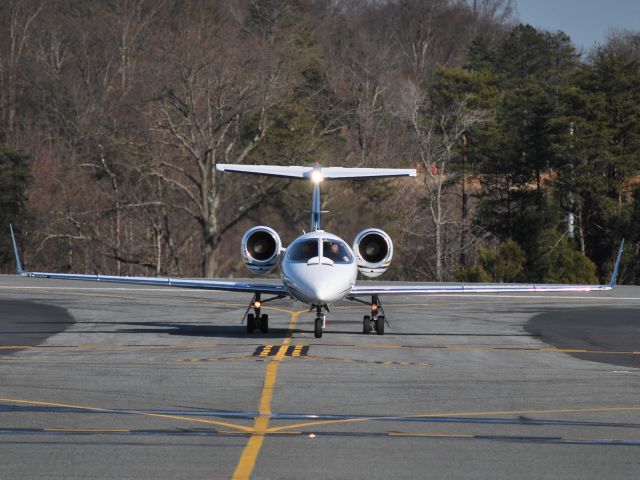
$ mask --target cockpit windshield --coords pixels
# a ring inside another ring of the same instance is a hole
[[[318,256],[318,239],[310,239],[301,241],[294,244],[289,248],[288,256],[291,261],[298,262],[306,262],[310,259]]]
[[[354,262],[352,256],[350,253],[348,248],[345,243],[340,241],[327,239],[323,239],[322,243],[322,247],[323,257],[328,258],[337,264],[346,264]]]
[[[354,262],[353,257],[345,243],[341,241],[332,239],[322,239],[322,256],[332,261],[336,264],[348,264]],[[319,242],[318,239],[310,239],[297,242],[288,248],[287,255],[290,261],[297,262],[307,262],[312,258],[319,256],[318,247]]]

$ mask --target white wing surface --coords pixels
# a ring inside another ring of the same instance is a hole
[[[407,176],[416,176],[416,169],[374,168],[321,167],[289,166],[255,165],[217,164],[216,169],[220,171],[280,177],[304,179],[312,179],[312,172],[320,172],[322,179],[348,179]]]
[[[260,165],[248,165],[226,164],[217,164],[215,168],[219,171],[241,173],[280,177],[305,179],[309,177],[310,173],[313,169],[312,167],[296,166],[282,166]]]
[[[397,282],[387,284],[377,283],[355,285],[348,296],[352,298],[360,296],[379,295],[463,294],[530,292],[586,292],[611,290],[615,287],[624,247],[624,240],[622,240],[616,259],[609,285],[559,284],[438,284],[401,284]]]
[[[185,288],[207,290],[218,290],[236,292],[244,292],[261,293],[290,296],[281,282],[271,284],[266,283],[237,282],[217,280],[149,277],[138,277],[116,276],[101,275],[67,274],[43,272],[23,272],[17,272],[23,276],[37,278],[42,278],[72,280],[132,284],[151,286],[159,286]]]
[[[392,295],[447,294],[463,294],[523,292],[583,292],[612,290],[613,286],[607,285],[583,285],[553,284],[470,284],[407,285],[394,284],[387,284],[355,285],[348,296],[353,297],[375,295]]]
[[[416,177],[416,169],[380,168],[358,168],[336,167],[322,167],[321,172],[324,179],[344,179],[365,178],[411,176]]]
[[[10,229],[16,265],[16,271],[19,275],[27,277],[98,282],[131,284],[151,286],[157,286],[212,290],[218,290],[236,292],[246,292],[271,294],[285,296],[290,296],[281,282],[273,283],[263,283],[237,282],[217,280],[151,277],[139,277],[77,274],[70,274],[46,272],[26,272],[23,268],[12,226],[10,224]]]

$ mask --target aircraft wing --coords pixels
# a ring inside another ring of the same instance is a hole
[[[376,282],[375,283],[355,285],[348,296],[352,298],[360,296],[379,295],[462,294],[496,293],[523,292],[586,292],[611,290],[615,287],[624,246],[624,239],[618,251],[611,279],[608,285],[560,284],[487,284],[476,283],[468,284],[401,284],[397,282],[385,284]]]
[[[350,297],[378,295],[454,294],[526,292],[583,292],[612,290],[610,285],[599,285],[533,284],[452,284],[415,285],[382,284],[370,284],[354,285],[349,295]]]
[[[24,271],[20,258],[13,230],[10,226],[16,264],[16,270],[19,275],[28,277],[84,281],[131,284],[150,286],[157,286],[212,290],[218,290],[236,292],[260,293],[289,296],[289,294],[281,282],[273,283],[263,283],[241,282],[218,280],[151,277],[135,277],[121,276],[74,274],[43,272],[32,272]]]
[[[271,284],[265,283],[234,282],[230,281],[199,279],[193,279],[150,277],[135,277],[119,276],[72,274],[66,274],[42,272],[19,272],[20,275],[35,278],[43,278],[88,281],[133,284],[151,286],[158,286],[210,290],[218,290],[236,292],[259,293],[290,296],[281,283]]]

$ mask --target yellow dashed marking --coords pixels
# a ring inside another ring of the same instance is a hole
[[[266,345],[262,347],[261,348],[261,352],[260,350],[259,356],[264,357],[269,356],[273,347],[273,345]]]

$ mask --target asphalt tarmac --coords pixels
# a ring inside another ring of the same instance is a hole
[[[523,478],[638,479],[640,467],[640,287],[620,287],[611,293],[383,297],[390,324],[384,336],[361,334],[365,306],[350,303],[334,307],[323,339],[313,338],[313,315],[300,303],[285,301],[269,303],[271,333],[247,335],[240,321],[249,300],[247,295],[43,280],[0,275],[0,479],[251,479]]]

